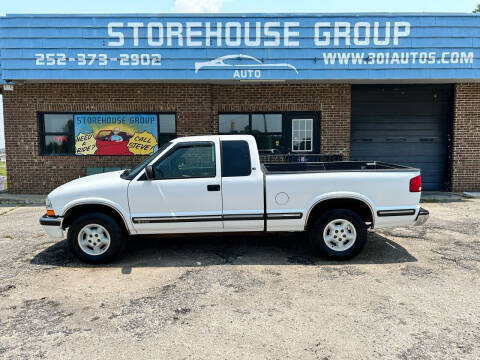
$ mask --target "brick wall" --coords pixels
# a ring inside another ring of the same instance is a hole
[[[453,148],[452,179],[452,191],[458,191],[470,190],[473,191],[480,191],[480,91],[480,84],[476,83],[456,84],[455,91],[454,123],[453,126]]]
[[[84,175],[87,167],[116,166],[131,167],[140,161],[142,157],[116,156],[39,156],[38,112],[175,112],[177,116],[177,132],[179,136],[218,133],[218,112],[263,111],[321,111],[321,153],[342,153],[348,159],[350,135],[350,85],[342,84],[247,84],[231,85],[209,84],[162,84],[154,83],[132,84],[89,84],[85,83],[67,84],[27,84],[15,86],[14,91],[3,92],[5,130],[7,157],[8,187],[10,193],[45,193],[65,182]]]

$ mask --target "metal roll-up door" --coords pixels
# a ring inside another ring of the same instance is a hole
[[[452,118],[453,90],[451,85],[354,85],[352,89],[351,148],[351,160],[374,160],[411,166],[422,169],[422,181],[424,190],[447,190],[449,185],[449,167],[451,128]]]

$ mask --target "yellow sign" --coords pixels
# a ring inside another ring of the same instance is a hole
[[[79,155],[94,155],[97,149],[96,143],[96,140],[93,133],[83,134],[85,133],[79,133],[75,138],[75,144],[76,154]]]
[[[146,131],[139,133],[135,133],[129,140],[127,146],[128,150],[132,153],[136,155],[146,155],[151,153],[154,148],[157,144],[157,141],[153,135]]]

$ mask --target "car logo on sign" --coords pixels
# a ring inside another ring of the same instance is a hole
[[[265,63],[261,60],[252,56],[243,54],[233,54],[229,55],[222,56],[212,60],[203,62],[195,62],[195,73],[198,73],[201,69],[208,68],[223,68],[227,69],[231,68],[233,69],[237,68],[238,69],[254,69],[258,70],[263,69],[289,69],[295,71],[298,75],[298,70],[292,64],[284,63]],[[237,61],[247,61],[250,63],[243,63],[239,64]]]

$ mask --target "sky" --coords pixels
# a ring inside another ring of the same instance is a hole
[[[41,0],[16,0],[12,1],[4,0],[0,2],[0,15],[25,13],[162,13],[166,12],[191,13],[213,12],[236,13],[298,13],[315,12],[320,13],[383,12],[471,12],[476,6],[480,0],[430,0],[426,1],[416,0],[387,1],[383,0],[316,0],[182,0],[80,0]],[[3,115],[0,97],[0,148],[4,148]]]
[[[235,12],[239,13],[252,12],[283,12],[287,13],[296,12],[396,12],[471,12],[480,0],[429,0],[425,1],[417,0],[388,1],[384,0],[316,0],[185,0],[89,0],[41,0],[16,0],[12,1],[4,0],[0,4],[0,14],[13,13],[147,13],[178,12]]]

